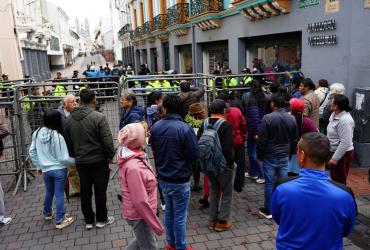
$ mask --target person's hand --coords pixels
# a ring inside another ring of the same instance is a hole
[[[254,138],[254,140],[258,140],[258,135],[255,135]]]
[[[38,170],[37,172],[37,176],[42,176],[43,172],[42,174],[42,170]]]
[[[337,165],[337,161],[336,161],[332,159],[331,159],[328,164],[330,166],[328,167],[333,167]]]

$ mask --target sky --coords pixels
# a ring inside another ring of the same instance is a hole
[[[92,33],[97,26],[98,28],[100,17],[110,17],[109,0],[46,0],[62,8],[66,12],[70,19],[69,22],[72,27],[75,23],[75,17],[79,17],[78,18],[80,22],[80,25],[84,23],[85,18],[89,19],[90,29],[90,33]]]

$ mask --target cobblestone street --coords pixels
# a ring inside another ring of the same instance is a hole
[[[121,216],[121,207],[116,197],[119,190],[118,175],[110,183],[108,189],[108,206],[110,215],[114,215],[116,220],[114,224],[104,229],[85,231],[83,217],[81,211],[79,198],[71,198],[69,204],[66,203],[67,213],[71,214],[76,220],[70,227],[62,230],[57,230],[52,222],[46,222],[41,215],[44,189],[42,178],[38,177],[31,181],[28,192],[20,191],[15,197],[8,192],[5,197],[7,210],[14,218],[11,224],[0,228],[0,249],[124,249],[132,237],[131,228]],[[235,226],[229,231],[218,233],[210,231],[207,227],[207,210],[199,210],[198,200],[201,195],[196,193],[192,195],[187,232],[188,243],[196,250],[207,249],[274,249],[277,226],[272,220],[268,220],[259,216],[257,210],[263,203],[263,187],[247,179],[246,187],[242,193],[235,193],[232,211],[232,220]],[[369,218],[359,214],[359,222],[353,235],[353,241],[345,239],[345,249],[361,249],[354,244],[362,245],[362,249],[370,249],[365,245],[369,243]],[[358,205],[368,209],[370,201],[361,197]],[[164,235],[158,239],[159,248],[164,250]],[[112,166],[113,171],[116,166]],[[163,212],[160,217],[163,218]]]

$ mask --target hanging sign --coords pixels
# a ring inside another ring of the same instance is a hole
[[[298,0],[299,8],[303,8],[312,7],[318,6],[320,4],[320,0]]]
[[[326,0],[325,9],[325,11],[327,14],[339,12],[340,8],[340,0]]]

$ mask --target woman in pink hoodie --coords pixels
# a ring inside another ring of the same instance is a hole
[[[145,142],[145,131],[143,125],[139,123],[133,123],[127,125],[120,130],[118,137],[119,147],[117,157],[117,161],[119,169],[120,183],[123,201],[123,217],[127,219],[128,224],[133,228],[135,237],[129,244],[126,249],[130,250],[137,249],[146,249],[151,250],[158,249],[154,233],[160,236],[163,232],[163,227],[157,216],[157,179],[154,171],[146,159],[145,154],[143,150]]]

